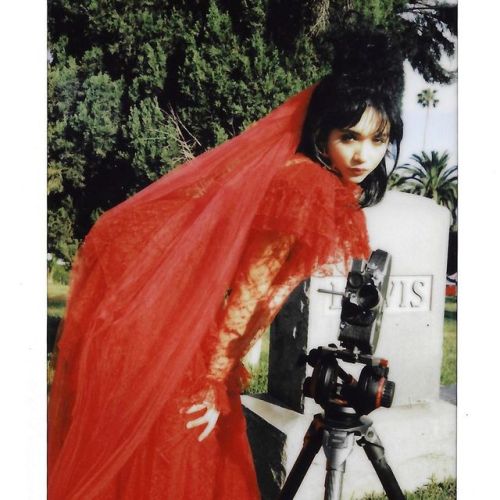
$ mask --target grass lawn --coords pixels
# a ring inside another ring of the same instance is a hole
[[[245,390],[245,394],[261,394],[267,392],[268,382],[269,345],[269,329],[267,329],[263,335],[262,342],[262,347],[260,359],[258,366],[252,367],[245,363],[245,364],[251,375],[251,379],[249,387]]]
[[[449,479],[442,482],[437,482],[433,480],[425,486],[419,488],[413,492],[405,492],[406,500],[452,500],[456,499],[456,481],[452,479]],[[370,494],[362,497],[362,500],[386,500],[387,496],[384,494]]]
[[[441,373],[441,384],[444,385],[456,384],[457,380],[457,374],[456,370],[457,362],[457,304],[456,297],[449,297],[446,299],[445,310],[444,329],[443,352],[443,359]]]
[[[68,285],[58,284],[60,283],[48,282],[48,316],[51,317],[61,318],[63,316],[65,307],[68,290]]]

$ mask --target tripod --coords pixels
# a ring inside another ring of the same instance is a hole
[[[305,436],[303,447],[279,495],[278,500],[289,500],[293,499],[305,476],[314,458],[322,445],[327,459],[324,500],[340,500],[342,489],[343,475],[345,471],[346,461],[354,446],[355,436],[359,436],[357,444],[362,446],[380,480],[389,500],[404,500],[405,497],[392,471],[385,458],[384,448],[369,418],[359,415],[354,409],[333,404],[328,406],[324,414],[316,414]]]

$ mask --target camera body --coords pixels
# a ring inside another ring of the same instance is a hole
[[[339,343],[348,350],[358,349],[363,354],[373,354],[377,346],[385,297],[389,280],[391,261],[390,255],[384,251],[380,249],[373,251],[368,261],[360,260],[354,260],[351,270],[348,275],[345,291],[342,299],[341,320],[339,332]]]

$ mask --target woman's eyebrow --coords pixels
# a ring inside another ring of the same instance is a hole
[[[376,130],[370,134],[367,135],[367,137],[378,137],[387,138],[389,134],[388,131],[384,130],[380,131],[381,130]],[[350,128],[343,128],[339,131],[343,134],[350,134],[359,138],[362,134]]]

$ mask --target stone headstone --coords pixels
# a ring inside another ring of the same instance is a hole
[[[268,393],[289,408],[299,412],[303,412],[304,404],[304,399],[302,395],[302,385],[306,375],[306,368],[305,363],[300,363],[301,356],[306,352],[308,341],[309,299],[309,279],[300,284],[292,293],[271,326],[270,338],[268,382]]]

